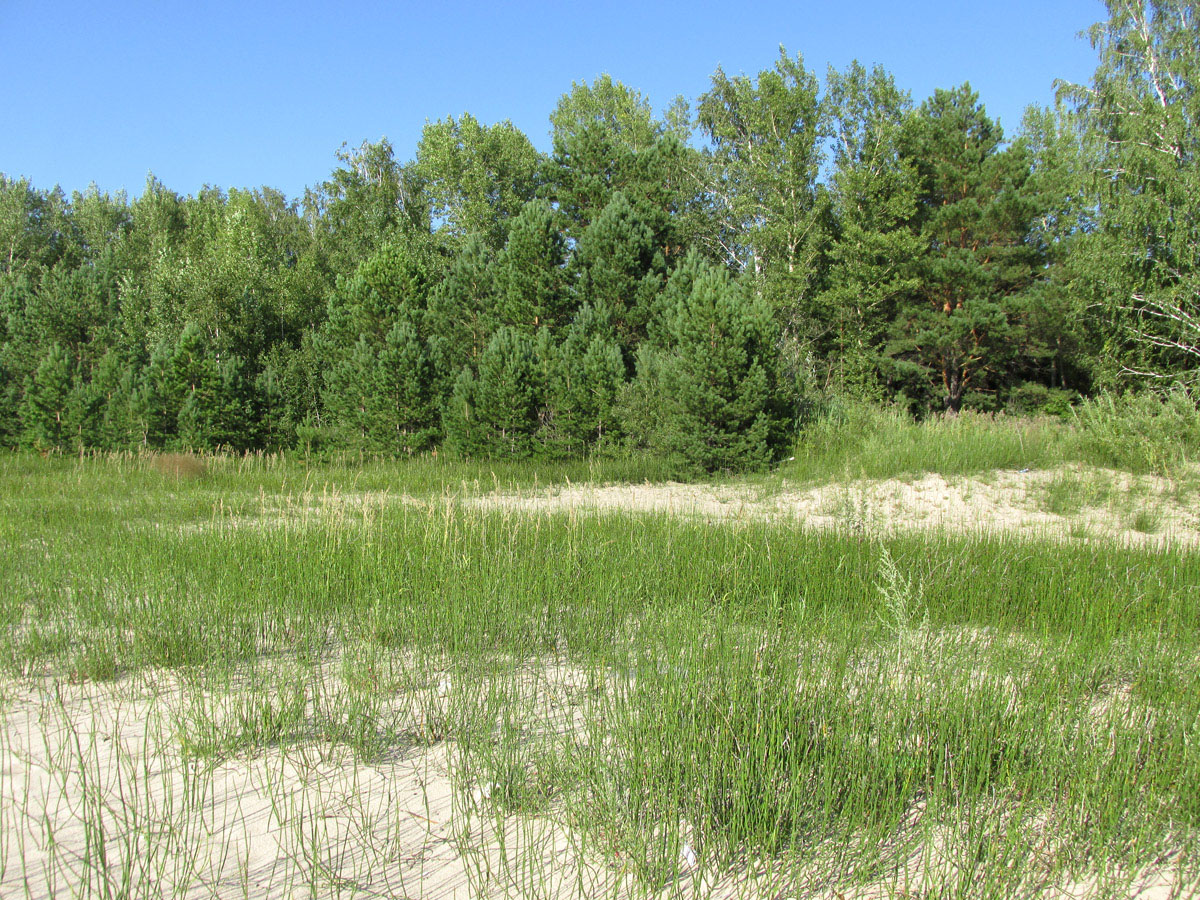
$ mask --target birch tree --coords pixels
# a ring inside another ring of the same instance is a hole
[[[1074,100],[1092,139],[1088,144],[1093,151],[1090,201],[1099,210],[1096,232],[1080,243],[1076,264],[1109,326],[1115,362],[1126,374],[1152,381],[1200,381],[1200,130],[1200,23],[1193,0],[1106,0],[1109,18],[1091,29],[1090,38],[1100,57],[1091,86],[1066,85],[1063,92]]]
[[[775,66],[752,79],[746,75],[728,76],[720,67],[712,77],[711,89],[699,98],[699,125],[712,144],[709,186],[717,211],[718,225],[714,239],[727,263],[739,270],[748,270],[758,282],[758,287],[791,326],[801,314],[802,300],[811,292],[817,274],[826,203],[817,182],[822,160],[823,111],[816,77],[805,68],[802,57],[790,58],[782,46]]]

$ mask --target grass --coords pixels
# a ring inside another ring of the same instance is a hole
[[[1162,513],[1160,509],[1153,507],[1144,507],[1136,510],[1132,515],[1130,521],[1131,530],[1146,534],[1156,534],[1162,529]]]
[[[454,841],[464,855],[473,893],[590,897],[602,893],[781,896],[861,890],[957,897],[1036,896],[1089,881],[1118,894],[1151,871],[1186,889],[1200,887],[1200,555],[1170,545],[1152,551],[1106,543],[1038,543],[1000,535],[816,533],[762,521],[721,528],[659,516],[535,516],[460,507],[455,492],[576,480],[588,471],[474,467],[439,460],[303,463],[281,459],[212,459],[188,476],[133,457],[43,461],[5,456],[0,464],[0,660],[6,674],[1,753],[12,761],[38,757],[14,722],[54,747],[48,766],[79,804],[48,814],[0,774],[0,887],[35,884],[76,896],[164,896],[243,878],[248,896],[263,892],[230,829],[250,829],[252,787],[271,801],[280,858],[271,890],[280,895],[353,896],[381,890],[419,895],[424,862],[398,869],[395,860],[412,856],[412,815],[442,822],[443,813],[367,789],[370,777],[444,753],[454,785]],[[81,709],[78,697],[123,696],[140,738],[123,745],[108,706]],[[829,454],[803,471],[882,471],[862,447]],[[995,423],[962,423],[961,446],[942,458],[965,468]],[[1043,461],[1056,451],[1037,423],[1007,441]],[[579,865],[564,882],[542,862],[565,848]],[[1063,483],[1058,504],[1090,503],[1083,486]]]
[[[1188,472],[1200,455],[1200,412],[1183,392],[1177,391],[1160,400],[1151,395],[1123,397],[1102,396],[1080,405],[1069,419],[964,413],[953,417],[931,417],[917,422],[902,410],[841,401],[826,406],[803,427],[792,458],[780,467],[781,476],[803,482],[911,477],[933,472],[947,476],[978,475],[996,470],[1049,469],[1074,464],[1115,469],[1135,474],[1178,475]]]
[[[1109,477],[1097,472],[1082,472],[1076,469],[1065,469],[1058,472],[1047,484],[1041,497],[1041,506],[1046,512],[1065,517],[1077,515],[1085,508],[1094,508],[1117,504],[1131,505],[1133,500],[1132,492],[1119,490]]]
[[[1057,472],[1044,486],[1037,498],[1041,509],[1058,516],[1077,517],[1086,510],[1106,511],[1117,525],[1139,534],[1154,535],[1163,532],[1166,517],[1165,508],[1173,501],[1181,508],[1187,508],[1191,488],[1187,487],[1192,475],[1160,487],[1145,483],[1147,479],[1133,477],[1123,484],[1123,478],[1105,470],[1085,470],[1066,468]]]

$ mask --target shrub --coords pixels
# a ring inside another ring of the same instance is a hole
[[[1200,412],[1187,392],[1179,386],[1163,396],[1148,393],[1119,396],[1102,395],[1081,405],[1076,412],[1082,450],[1089,462],[1130,471],[1165,474],[1185,464],[1200,451]]]

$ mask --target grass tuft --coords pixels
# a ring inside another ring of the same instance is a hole
[[[150,470],[166,477],[177,479],[200,479],[208,473],[208,466],[205,460],[191,453],[154,453],[147,456],[147,464]]]

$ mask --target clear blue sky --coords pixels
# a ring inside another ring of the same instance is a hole
[[[1011,135],[1027,103],[1052,101],[1054,78],[1087,81],[1095,66],[1094,52],[1076,33],[1106,15],[1100,0],[893,0],[681,2],[356,2],[88,2],[0,0],[0,172],[72,191],[96,182],[101,188],[139,194],[150,171],[179,193],[194,193],[207,182],[225,188],[270,185],[292,197],[328,176],[340,145],[389,136],[402,160],[413,156],[424,122],[467,111],[486,123],[510,118],[540,149],[548,149],[548,114],[573,80],[589,80],[605,72],[646,94],[659,110],[677,94],[695,100],[716,67],[752,75],[774,63],[781,42],[821,76],[829,63],[841,68],[852,59],[885,65],[918,102],[937,88],[969,81]]]

